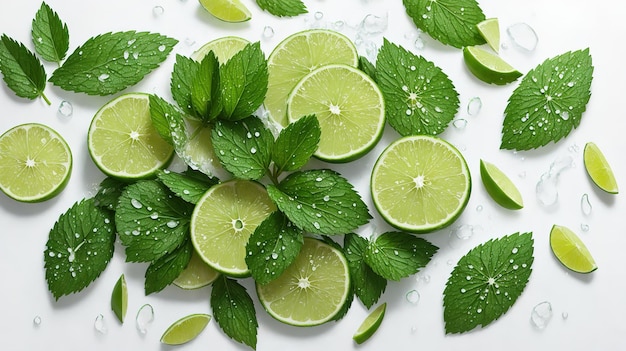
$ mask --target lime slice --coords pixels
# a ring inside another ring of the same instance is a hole
[[[404,137],[390,144],[380,155],[373,168],[370,185],[373,201],[378,211],[387,222],[398,229],[418,233],[427,233],[448,226],[458,218],[468,202],[471,190],[471,177],[465,160],[459,151],[452,145],[440,138],[424,135]]]
[[[121,179],[137,179],[151,177],[159,170],[167,166],[173,155],[173,147],[160,136],[152,123],[149,107],[149,95],[140,93],[129,93],[115,98],[103,106],[96,114],[92,120],[88,132],[88,147],[91,157],[100,170],[110,176]]]
[[[166,331],[163,334],[160,341],[165,344],[170,345],[180,345],[189,342],[198,336],[205,328],[211,319],[211,316],[207,314],[191,314],[178,320],[168,327]]]
[[[319,240],[311,238],[305,238],[304,243],[298,256],[292,264],[276,279],[265,285],[257,284],[257,292],[259,300],[270,315],[282,323],[297,326],[315,326],[332,320],[342,308],[350,292],[350,281],[347,261],[342,252]]]
[[[114,313],[120,322],[123,323],[127,311],[128,301],[128,296],[127,287],[125,279],[124,274],[122,274],[116,283],[112,292],[111,299],[111,308]]]
[[[592,181],[601,189],[606,192],[613,194],[618,194],[618,186],[613,172],[604,155],[594,142],[590,142],[585,145],[583,155],[585,168]]]
[[[251,19],[251,14],[247,7],[239,0],[199,0],[200,4],[212,15],[218,19],[227,22],[243,22]]]
[[[554,225],[551,230],[550,235],[550,244],[552,251],[557,258],[566,268],[579,273],[589,273],[596,270],[597,266],[592,256],[585,245],[577,235],[568,228],[562,226]]]
[[[479,33],[486,41],[489,46],[497,53],[499,52],[500,40],[500,33],[499,22],[497,18],[490,18],[480,22],[476,25]]]
[[[211,51],[213,51],[220,63],[224,64],[238,52],[250,43],[248,40],[234,36],[227,36],[206,43],[192,54],[191,58],[197,61],[201,61],[203,57]]]
[[[277,209],[262,185],[256,182],[243,180],[231,180],[217,185],[210,188],[197,204],[192,215],[191,224],[191,238],[196,251],[205,262],[214,269],[229,276],[242,277],[250,274],[245,261],[247,241],[258,225],[271,213]]]
[[[65,140],[57,132],[45,125],[34,123],[29,123],[13,127],[0,136],[0,189],[8,196],[18,201],[25,202],[41,202],[52,198],[61,192],[65,187],[70,178],[73,160],[71,151]]]
[[[503,85],[514,81],[523,75],[519,71],[506,62],[499,56],[476,46],[463,47],[463,55],[465,63],[472,74],[484,82],[492,84]]]
[[[503,172],[494,165],[482,160],[480,162],[480,172],[482,181],[485,188],[494,201],[505,208],[515,210],[523,208],[523,198],[516,186]]]
[[[173,282],[177,286],[185,290],[197,289],[208,285],[215,281],[219,275],[219,273],[209,266],[202,259],[194,249],[191,259],[186,268]]]
[[[264,105],[271,119],[284,127],[288,124],[288,119],[286,114],[287,100],[290,93],[298,82],[305,76],[317,68],[330,64],[346,64],[354,67],[358,66],[358,55],[354,43],[344,35],[334,31],[325,29],[312,29],[293,34],[285,39],[275,47],[268,59],[268,89]]]
[[[379,305],[376,309],[369,314],[357,330],[355,334],[353,335],[353,339],[357,344],[361,344],[369,339],[378,329],[381,324],[385,314],[386,308],[386,303],[382,303],[384,304]]]
[[[334,64],[320,67],[304,77],[294,88],[288,99],[287,108],[288,120],[292,122],[302,117],[313,114],[317,116],[321,129],[320,145],[314,155],[322,160],[329,162],[348,162],[363,156],[372,149],[381,138],[385,123],[385,115],[384,100],[380,90],[371,78],[361,71],[350,66],[339,64]]]

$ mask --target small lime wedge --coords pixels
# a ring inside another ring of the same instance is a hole
[[[550,233],[550,244],[552,251],[559,261],[567,268],[575,272],[582,273],[589,273],[595,271],[597,268],[595,261],[587,248],[580,238],[572,231],[568,228],[563,226],[554,225]]]
[[[111,299],[111,308],[118,319],[123,324],[127,310],[128,302],[128,296],[127,287],[125,279],[124,274],[122,274],[116,283],[112,292]]]
[[[618,187],[616,179],[612,170],[604,155],[595,143],[589,141],[584,148],[583,156],[585,169],[592,180],[599,188],[608,193],[614,194],[618,194]]]
[[[165,344],[170,345],[180,345],[189,342],[198,336],[205,328],[211,319],[211,316],[207,314],[191,314],[178,320],[168,327],[166,331],[163,334],[160,341]]]
[[[244,22],[251,19],[251,14],[248,8],[239,0],[199,0],[200,4],[212,15],[218,19],[225,22]]]
[[[505,208],[515,210],[523,208],[523,199],[521,194],[510,178],[494,165],[482,160],[480,162],[480,172],[482,181],[485,188],[494,201]]]
[[[484,82],[492,84],[502,85],[511,83],[523,75],[499,56],[480,47],[476,46],[463,47],[463,55],[466,65],[472,74]]]
[[[183,289],[188,290],[197,289],[208,285],[215,281],[219,275],[219,273],[202,260],[196,251],[194,250],[190,261],[185,269],[173,282],[177,286]]]
[[[383,320],[385,314],[386,308],[386,303],[383,303],[370,313],[362,323],[353,336],[353,340],[358,344],[361,344],[366,341],[377,331]]]
[[[497,53],[499,52],[500,40],[500,33],[499,22],[497,18],[490,18],[476,24],[478,31],[481,35],[486,41],[489,46]]]

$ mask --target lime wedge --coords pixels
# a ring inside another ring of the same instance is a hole
[[[199,0],[200,4],[204,7],[205,10],[218,19],[227,22],[244,22],[251,19],[251,14],[247,7],[239,0]]]
[[[268,59],[268,89],[264,105],[271,119],[284,127],[289,123],[286,113],[287,100],[290,93],[298,82],[305,76],[315,69],[328,64],[346,64],[354,67],[358,66],[358,55],[354,43],[344,35],[334,31],[325,29],[313,29],[295,33],[285,39],[274,48]]]
[[[116,283],[112,292],[111,299],[111,308],[114,313],[120,322],[123,323],[127,311],[128,301],[128,296],[127,287],[125,279],[124,274],[122,274]]]
[[[298,256],[292,264],[279,277],[264,285],[256,284],[259,300],[270,315],[282,323],[297,326],[315,326],[332,320],[341,310],[351,290],[349,272],[346,258],[341,251],[319,240],[311,238],[305,238],[304,243]]]
[[[482,181],[485,188],[494,201],[505,208],[515,210],[523,208],[523,199],[521,194],[510,178],[494,165],[488,162],[481,160],[480,163],[480,172]]]
[[[234,36],[228,36],[209,41],[197,50],[191,55],[191,58],[197,61],[201,61],[203,57],[211,51],[213,51],[220,63],[224,64],[238,52],[250,43],[248,40]]]
[[[290,123],[306,115],[316,115],[319,121],[321,132],[319,147],[315,154],[319,159],[329,162],[348,162],[363,156],[372,149],[381,138],[385,122],[385,113],[383,96],[380,90],[370,77],[361,71],[350,66],[338,64],[333,64],[320,67],[304,77],[294,88],[288,99],[287,106],[287,114]]]
[[[386,308],[386,303],[383,303],[370,313],[362,323],[353,336],[353,340],[358,344],[361,344],[366,341],[377,331],[383,320],[385,314]]]
[[[52,198],[61,192],[65,187],[70,178],[73,160],[71,150],[62,136],[48,126],[35,123],[28,123],[11,128],[0,136],[0,189],[8,196],[18,201],[25,202],[41,202]]]
[[[481,80],[487,83],[501,85],[507,84],[516,80],[523,75],[519,71],[506,62],[499,56],[476,46],[463,47],[463,55],[466,65],[472,74]]]
[[[590,142],[585,145],[583,155],[585,169],[592,180],[599,188],[608,193],[614,194],[618,194],[618,187],[616,179],[612,170],[604,155],[594,142]]]
[[[499,52],[500,40],[500,33],[499,22],[497,18],[490,18],[480,22],[476,25],[479,33],[486,41],[489,46],[497,53]]]
[[[471,190],[471,179],[469,170],[465,160],[459,151],[452,145],[440,138],[424,135],[402,137],[391,144],[380,155],[373,168],[370,184],[373,202],[381,216],[391,225],[401,230],[418,233],[427,233],[448,226],[458,218],[466,206]]]
[[[161,337],[161,342],[168,345],[180,345],[189,342],[198,336],[205,328],[211,319],[211,316],[207,314],[191,314],[178,320],[168,327]]]
[[[230,276],[238,277],[249,276],[249,270],[245,261],[247,241],[258,225],[272,212],[276,210],[275,205],[269,197],[264,187],[257,182],[242,180],[231,180],[217,185],[210,188],[197,204],[191,217],[191,239],[197,253],[207,264],[217,271]]]
[[[585,245],[577,235],[568,228],[562,226],[554,225],[551,230],[550,235],[550,244],[552,251],[557,258],[566,268],[579,273],[589,273],[596,270],[597,266],[592,256]]]
[[[115,98],[100,108],[92,120],[88,132],[88,147],[90,155],[94,162],[101,171],[110,176],[121,179],[138,179],[151,177],[159,170],[167,166],[174,153],[173,147],[164,140],[153,126],[149,106],[149,95],[140,93],[129,93]]]
[[[183,289],[188,290],[197,289],[208,285],[215,281],[219,275],[219,273],[209,266],[202,259],[194,249],[194,251],[190,261],[185,269],[173,282],[177,286]]]

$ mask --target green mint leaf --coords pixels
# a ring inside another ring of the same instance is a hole
[[[180,173],[165,171],[160,172],[156,175],[160,181],[169,188],[169,190],[184,200],[192,204],[196,204],[208,189],[219,182],[218,178],[209,177],[198,171],[189,170],[184,173]]]
[[[192,116],[196,116],[192,100],[192,84],[200,69],[200,63],[190,58],[177,54],[171,77],[170,87],[173,99],[186,114]]]
[[[117,230],[122,243],[126,248],[126,261],[131,262],[151,262],[156,260],[180,246],[188,236],[191,214],[193,210],[193,205],[179,198],[172,193],[160,182],[153,180],[143,180],[127,186],[120,198],[115,214],[115,221]]]
[[[505,118],[503,123],[501,149],[528,150],[544,146],[551,142],[557,142],[568,135],[573,129],[578,127],[591,95],[590,89],[593,77],[593,70],[592,59],[588,49],[565,53],[547,60],[530,71],[525,75],[520,84],[513,92],[505,109]]]
[[[445,328],[447,334],[467,332],[479,326],[485,327],[508,311],[523,291],[528,281],[532,270],[533,256],[533,242],[532,233],[516,233],[499,239],[493,239],[474,248],[461,258],[452,272],[445,287],[443,300]]]
[[[461,48],[465,46],[484,44],[485,41],[478,31],[476,25],[485,19],[485,15],[476,0],[402,0],[407,13],[412,19],[416,26],[437,40],[444,44],[453,46],[457,48]]]
[[[171,51],[177,40],[155,33],[128,31],[126,32],[106,33],[89,39],[69,56],[62,66],[55,70],[49,82],[65,90],[92,95],[110,95],[121,91],[130,86],[137,84],[142,78],[160,65]]]
[[[376,273],[386,279],[397,281],[416,273],[422,268],[426,266],[434,254],[438,251],[438,247],[423,239],[414,235],[402,232],[387,232],[379,236],[374,240],[369,242],[363,257],[365,261],[372,269]]]
[[[452,82],[442,70],[431,62],[410,52],[403,48],[385,40],[379,52],[376,63],[377,71],[377,82],[385,98],[386,116],[389,123],[402,136],[421,134],[435,135],[442,133],[454,118],[459,108],[459,100],[458,95]]]
[[[284,171],[294,171],[299,169],[307,163],[313,154],[318,148],[321,134],[321,130],[318,119],[313,115],[303,117],[292,123],[282,130],[277,138],[272,151],[272,157],[278,175]]]
[[[214,317],[216,321],[225,334],[234,340],[245,344],[256,350],[258,323],[253,302],[245,288],[236,281],[223,276],[213,282],[210,302]]]
[[[359,59],[358,68],[365,73],[376,82],[377,82],[377,70],[375,66],[365,57],[363,56],[359,56]]]
[[[44,94],[47,76],[43,66],[38,58],[22,44],[3,34],[0,38],[0,71],[6,84],[17,96],[33,100],[41,96],[49,105],[50,103]]]
[[[249,117],[262,105],[267,91],[268,81],[268,71],[266,59],[259,42],[250,44],[236,54],[220,68],[221,100],[223,109],[220,118],[227,120],[238,120]]]
[[[308,12],[304,3],[300,0],[256,0],[259,7],[273,15],[281,17],[291,17],[306,13]]]
[[[225,169],[239,179],[253,180],[257,180],[261,178],[267,173],[271,160],[271,152],[274,141],[273,135],[257,117],[252,116],[243,120],[233,121],[218,120],[212,132],[212,141],[215,153]]]
[[[128,184],[128,183],[119,180],[111,177],[106,177],[99,185],[98,191],[94,197],[95,203],[96,206],[111,211],[115,211],[120,197],[123,191]]]
[[[35,51],[45,60],[51,62],[56,62],[60,64],[65,57],[69,47],[69,31],[67,25],[61,21],[57,13],[50,8],[44,1],[41,6],[32,22],[32,39],[35,47]]]
[[[163,256],[157,260],[151,263],[146,272],[144,288],[146,295],[161,291],[175,280],[187,266],[191,258],[193,247],[190,240],[186,240],[181,246]]]
[[[292,173],[281,182],[278,187],[271,185],[267,186],[268,194],[277,206],[289,219],[293,223],[305,231],[313,233],[329,235],[345,234],[350,232],[362,225],[367,223],[371,217],[365,204],[349,182],[335,171],[331,170],[309,170]]]
[[[345,255],[347,260],[354,291],[359,300],[369,309],[377,302],[386,289],[387,284],[387,280],[374,272],[367,264],[364,259],[364,256],[370,241],[353,233],[349,233],[344,238],[344,247]]]
[[[176,123],[172,124],[178,118],[174,117],[180,115],[178,119],[182,122],[182,116],[175,106],[174,106],[163,99],[155,95],[150,95],[149,98],[150,111],[152,123],[155,128],[161,137],[171,145],[175,145],[173,138],[173,134],[172,130]],[[181,126],[185,127],[182,123]],[[182,134],[186,137],[185,133]]]
[[[93,199],[86,199],[74,204],[67,212],[63,213],[50,231],[44,254],[44,263],[46,279],[50,291],[57,300],[62,296],[83,290],[103,272],[113,255],[115,238],[115,230],[112,215],[107,211],[96,206]]]
[[[286,268],[295,260],[304,242],[303,232],[289,221],[285,215],[278,211],[276,211],[271,214],[260,224],[256,228],[250,237],[246,246],[246,263],[250,270],[252,276],[256,282],[263,285],[268,283],[281,275]]]
[[[221,111],[220,96],[220,78],[219,63],[217,58],[211,50],[201,61],[197,72],[191,83],[191,103],[196,115],[206,122],[210,121],[216,118]]]

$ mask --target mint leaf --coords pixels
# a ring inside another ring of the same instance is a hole
[[[527,283],[532,270],[533,256],[533,242],[532,233],[516,233],[499,239],[493,239],[470,250],[465,256],[460,259],[449,278],[444,291],[444,317],[446,333],[463,333],[480,326],[485,327],[508,311],[523,291]]]
[[[69,33],[67,25],[61,21],[57,13],[50,8],[44,1],[41,6],[32,22],[32,37],[36,52],[45,60],[51,62],[56,62],[60,64],[65,57],[69,47]]]
[[[271,185],[267,186],[268,194],[277,206],[289,219],[293,223],[303,230],[308,232],[329,235],[345,234],[350,232],[362,225],[367,223],[371,217],[365,204],[349,182],[335,171],[331,170],[309,170],[292,173],[281,182],[278,187]]]
[[[198,70],[191,83],[191,103],[196,115],[206,122],[210,121],[216,118],[221,111],[220,96],[220,78],[219,63],[217,58],[211,50],[202,60],[199,65]]]
[[[271,214],[262,222],[257,227],[250,237],[246,246],[246,251],[248,254],[245,259],[252,276],[256,282],[263,285],[268,283],[274,279],[279,277],[284,270],[295,260],[304,242],[303,232],[289,221],[285,215],[278,211],[276,211]]]
[[[192,204],[196,204],[201,198],[211,187],[219,182],[218,178],[208,177],[199,171],[189,170],[182,174],[174,172],[166,171],[159,172],[157,176],[160,181],[169,188],[169,190],[184,200]]]
[[[103,272],[113,255],[115,236],[115,230],[112,217],[109,212],[97,207],[93,199],[87,199],[76,203],[66,212],[61,215],[50,231],[44,254],[44,267],[49,290],[57,300],[62,296],[83,290]]]
[[[317,149],[320,140],[321,132],[318,119],[313,115],[309,115],[301,118],[290,124],[281,131],[274,145],[272,152],[272,158],[275,164],[276,174],[280,174],[284,171],[294,171],[299,169],[306,164]]]
[[[364,256],[370,241],[353,233],[349,233],[344,238],[344,247],[345,255],[347,260],[354,291],[359,300],[369,309],[377,302],[386,289],[387,284],[387,280],[374,272],[367,264],[364,259]]]
[[[220,120],[216,123],[212,132],[212,141],[215,152],[225,169],[240,179],[253,180],[257,180],[261,178],[267,173],[271,160],[271,152],[274,141],[273,135],[257,117],[253,116],[242,120],[234,121],[226,121]]]
[[[365,73],[376,82],[377,82],[377,70],[375,66],[365,57],[363,56],[359,56],[358,68]]]
[[[438,67],[424,58],[416,55],[401,47],[385,40],[379,52],[376,65],[377,69],[376,79],[385,99],[386,115],[389,124],[399,133],[404,136],[420,134],[436,135],[442,133],[454,118],[459,108],[459,98],[454,86],[448,76]]]
[[[465,46],[484,44],[485,41],[478,31],[476,25],[485,19],[485,15],[475,0],[402,0],[407,13],[412,19],[416,26],[437,40],[444,44],[453,46],[457,48],[461,48]]]
[[[49,106],[50,102],[44,94],[47,76],[43,66],[36,56],[22,44],[3,34],[0,38],[0,71],[6,84],[17,96],[33,100],[41,96]]]
[[[573,129],[578,127],[591,95],[590,89],[593,77],[593,70],[592,59],[588,49],[565,53],[547,60],[530,71],[525,75],[520,84],[512,93],[505,111],[505,118],[503,123],[501,149],[527,150],[544,146],[551,142],[557,142],[568,135]]]
[[[176,59],[172,73],[170,85],[172,96],[180,108],[188,115],[195,116],[195,110],[193,109],[192,94],[192,84],[200,69],[200,64],[196,61],[190,58],[177,54]]]
[[[177,143],[181,146],[185,144],[187,140],[186,135],[184,121],[180,112],[176,107],[163,99],[155,95],[150,95],[149,98],[150,111],[152,123],[155,128],[161,137],[171,145],[176,147]],[[174,140],[174,136],[178,132],[182,132],[176,143]]]
[[[379,236],[374,240],[369,242],[363,257],[365,261],[372,269],[376,273],[386,279],[397,281],[416,273],[422,268],[426,266],[434,254],[438,251],[438,247],[421,238],[408,233],[398,232],[387,232]]]
[[[223,276],[213,282],[210,302],[214,317],[216,321],[225,334],[236,341],[243,343],[256,350],[258,324],[255,310],[253,302],[245,288],[236,281]]]
[[[177,248],[173,252],[168,253],[157,260],[151,263],[146,272],[145,277],[145,282],[144,286],[145,294],[148,295],[152,293],[161,291],[175,280],[187,266],[191,258],[193,247],[190,240],[186,240],[184,244]]]
[[[308,12],[304,3],[300,0],[256,0],[259,7],[275,16],[284,17],[291,17],[306,13]]]
[[[160,182],[152,180],[145,180],[137,182],[126,187],[119,200],[115,215],[115,223],[122,243],[126,248],[126,261],[131,262],[150,262],[156,260],[180,246],[189,235],[189,227],[191,214],[194,206],[179,198],[172,193]]]
[[[95,205],[98,207],[111,211],[115,211],[120,197],[123,191],[128,184],[128,183],[119,180],[111,177],[107,177],[101,182],[99,186],[98,191],[94,197]]]
[[[162,63],[178,41],[159,34],[144,32],[128,31],[126,32],[106,33],[89,39],[69,56],[62,66],[55,70],[49,82],[65,90],[94,95],[110,95],[121,91],[128,87],[136,84],[146,75]]]

